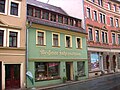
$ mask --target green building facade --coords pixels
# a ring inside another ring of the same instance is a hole
[[[32,73],[33,77],[33,82],[30,77],[29,79],[27,76],[27,87],[40,86],[45,86],[55,84],[63,83],[64,80],[68,81],[72,81],[84,79],[88,78],[88,63],[87,54],[86,39],[86,35],[85,31],[81,27],[77,27],[66,25],[58,24],[50,21],[41,20],[33,16],[28,16],[28,21],[33,23],[28,24],[27,30],[28,30],[28,53],[28,70],[26,71],[30,71]]]

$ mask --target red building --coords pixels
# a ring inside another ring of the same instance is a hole
[[[86,23],[86,30],[88,33],[87,41],[88,45],[88,50],[89,68],[89,76],[99,75],[102,73],[110,73],[119,72],[120,66],[120,1],[116,0],[84,0],[84,7]]]

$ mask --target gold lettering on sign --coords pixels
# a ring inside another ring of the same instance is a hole
[[[58,51],[46,50],[41,49],[40,52],[41,55],[55,55],[68,56],[80,56],[80,53],[75,52],[71,52],[61,51],[63,50]]]

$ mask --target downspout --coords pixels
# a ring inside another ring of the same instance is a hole
[[[28,31],[29,29],[32,26],[32,22],[31,21],[29,22],[27,21],[27,25],[26,25],[26,74],[28,70],[28,52],[29,50],[28,50],[28,36],[29,36]],[[27,75],[26,75],[26,87],[27,87]],[[29,23],[31,23],[29,24]]]

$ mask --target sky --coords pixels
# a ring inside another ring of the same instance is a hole
[[[48,3],[46,2],[50,0],[38,0],[36,1],[40,1],[46,3]]]

